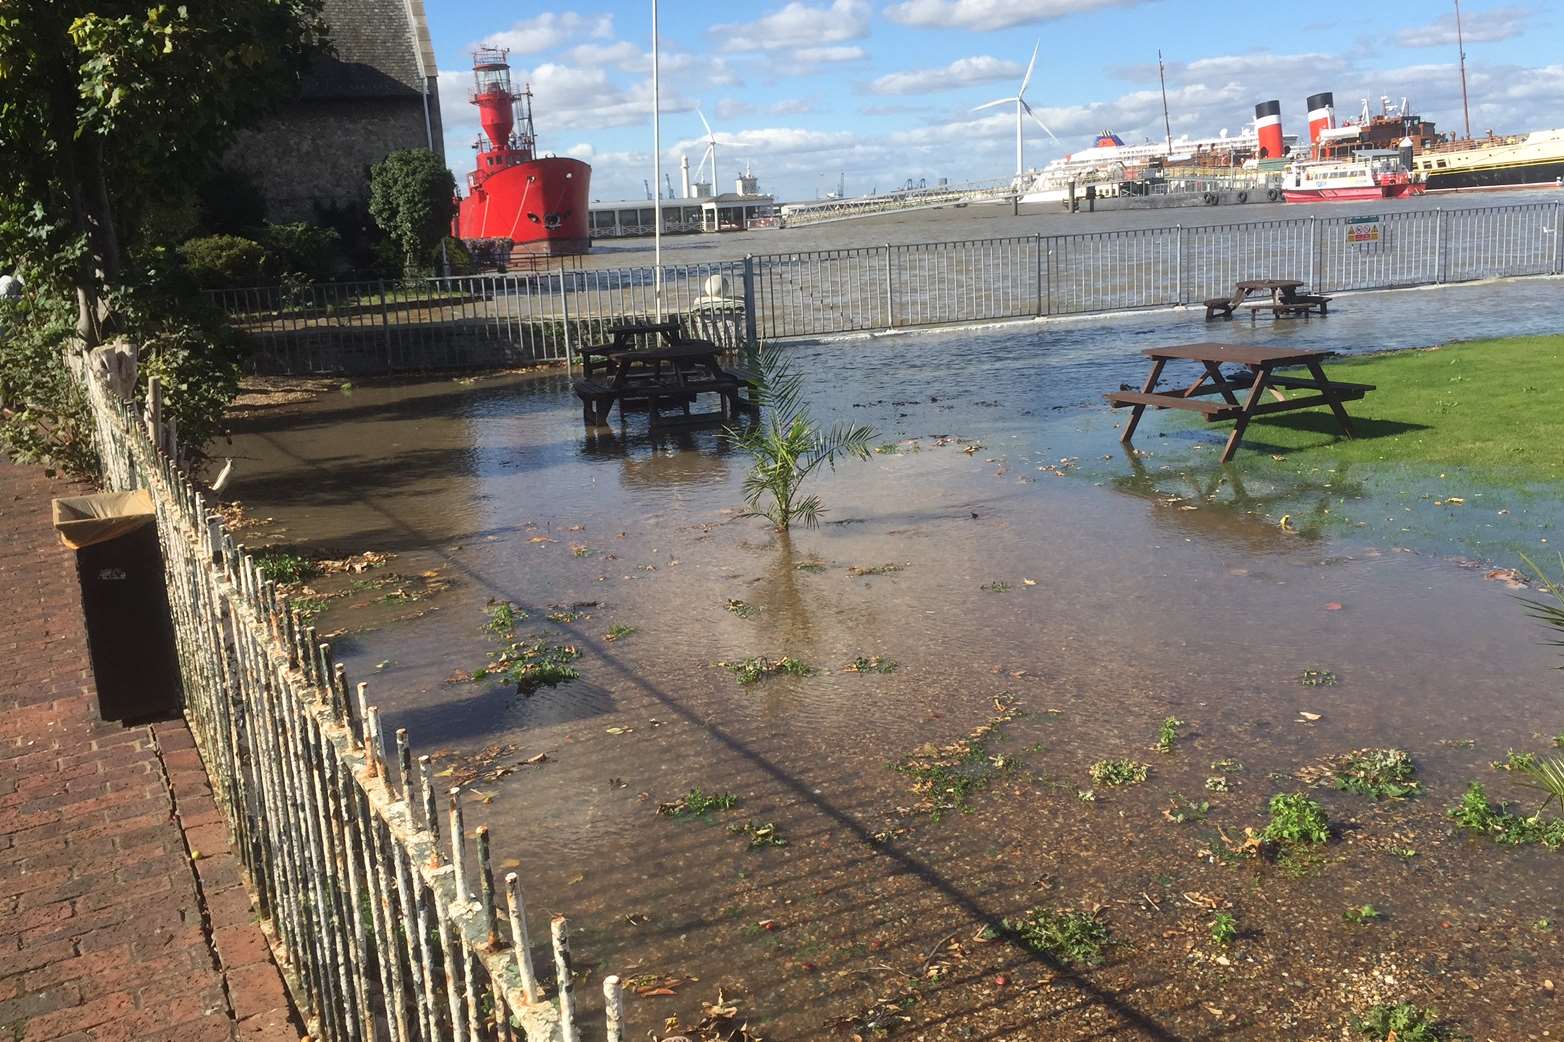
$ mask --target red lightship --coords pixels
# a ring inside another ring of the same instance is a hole
[[[575,159],[552,156],[537,157],[530,89],[524,88],[520,95],[512,94],[507,49],[485,48],[474,53],[475,90],[470,101],[478,107],[484,136],[477,143],[476,169],[468,175],[468,194],[460,202],[455,231],[461,240],[510,238],[517,253],[551,256],[586,253],[590,250],[589,215],[590,165]]]

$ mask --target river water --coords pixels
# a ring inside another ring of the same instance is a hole
[[[677,1014],[688,1024],[721,987],[769,1041],[839,1038],[1032,1039],[1335,1038],[1371,1002],[1406,998],[1437,1007],[1479,1038],[1534,1038],[1556,1029],[1560,955],[1559,853],[1479,844],[1452,830],[1444,813],[1472,778],[1507,798],[1530,799],[1488,764],[1512,748],[1538,751],[1564,724],[1550,650],[1505,587],[1451,561],[1469,545],[1332,531],[1300,539],[1250,510],[1214,503],[1178,510],[1134,483],[1099,393],[1142,377],[1141,346],[1200,339],[1307,344],[1351,352],[1564,327],[1555,279],[1353,296],[1325,320],[1254,326],[1169,313],[801,344],[791,349],[817,418],[873,424],[886,451],[820,478],[827,523],[780,538],[740,512],[745,462],[710,429],[650,437],[642,415],[604,434],[587,435],[567,378],[555,373],[360,385],[248,414],[238,426],[233,494],[261,523],[247,542],[297,543],[322,556],[378,549],[406,581],[318,584],[335,597],[318,623],[385,717],[468,788],[467,826],[491,825],[498,869],[520,872],[538,938],[548,913],[571,915],[588,1004],[609,972],[673,993],[630,999],[632,1037]],[[1321,858],[1293,869],[1224,854],[1307,763],[1367,745],[1410,749],[1427,792],[1387,803],[1316,789],[1338,829]],[[496,600],[527,612],[517,632],[580,649],[580,680],[530,693],[466,678],[498,646],[483,626]],[[1075,971],[992,939],[983,927],[1033,908],[1096,909],[1113,933],[1105,965]],[[900,762],[958,742],[1001,717],[987,748],[967,810],[932,819]],[[739,799],[707,822],[660,817],[656,808],[697,788]],[[793,656],[816,671],[742,686],[721,662]],[[1151,764],[1146,784],[1113,790],[1092,782],[1089,765],[1112,756]],[[1536,549],[1534,524],[1564,520],[1557,497],[1538,502],[1512,535]],[[1232,912],[1242,932],[1230,949],[1213,946],[1207,925],[1216,907]],[[787,846],[749,850],[743,824],[773,825]],[[1185,722],[1171,754],[1151,749],[1166,716]],[[1344,909],[1368,903],[1386,915],[1370,927],[1344,921]],[[1210,803],[1204,821],[1169,821],[1181,801]],[[855,658],[894,660],[894,673],[848,671]],[[1303,687],[1303,670],[1329,670],[1336,685]]]

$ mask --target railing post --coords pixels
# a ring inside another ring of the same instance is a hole
[[[562,267],[559,272],[559,278],[563,335],[565,344],[567,371],[573,374],[574,370],[574,355],[568,301],[568,293],[566,285],[566,273]]]
[[[1320,239],[1318,219],[1316,215],[1310,215],[1311,241],[1308,276],[1307,281],[1313,292],[1318,293],[1324,292],[1324,288],[1318,281],[1323,265],[1319,262],[1320,246]]]
[[[1043,245],[1043,238],[1040,233],[1035,233],[1033,238],[1036,261],[1036,287],[1034,315],[1041,318],[1045,313],[1044,294],[1044,281],[1045,275]]]
[[[886,329],[895,328],[891,254],[892,248],[888,242],[885,246],[885,265],[884,270],[886,310]]]
[[[1176,286],[1174,303],[1179,306],[1184,306],[1187,302],[1185,290],[1183,258],[1183,248],[1184,230],[1182,224],[1177,224],[1175,228],[1175,272]]]
[[[1564,274],[1564,254],[1561,254],[1561,245],[1564,241],[1561,237],[1560,222],[1564,215],[1564,204],[1555,201],[1554,208],[1555,214],[1553,223],[1554,241],[1552,272],[1556,274]]]
[[[1438,285],[1444,283],[1446,274],[1444,234],[1444,213],[1442,208],[1436,208],[1435,213],[1435,274],[1434,283]]]
[[[757,330],[758,322],[756,312],[755,259],[752,254],[747,254],[744,259],[743,276],[743,297],[745,317],[745,346],[747,352],[754,352],[757,346]]]
[[[388,375],[393,369],[392,341],[390,329],[389,315],[385,283],[383,279],[377,281],[377,285],[385,346],[386,356],[386,367]]]

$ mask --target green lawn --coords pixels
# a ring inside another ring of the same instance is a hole
[[[1326,363],[1331,378],[1377,385],[1364,400],[1348,404],[1358,438],[1342,438],[1328,409],[1321,409],[1256,419],[1248,428],[1239,456],[1264,451],[1284,455],[1301,469],[1335,464],[1452,467],[1478,473],[1494,484],[1564,483],[1564,335],[1463,342],[1425,350],[1404,350]],[[1225,432],[1230,423],[1210,425]]]

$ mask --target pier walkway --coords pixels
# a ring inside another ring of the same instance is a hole
[[[4,590],[0,653],[0,1037],[10,1042],[190,1042],[299,1040],[279,973],[256,922],[201,762],[183,720],[127,728],[99,721],[73,561],[49,526],[49,500],[85,491],[0,458],[0,590]]]

